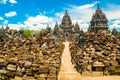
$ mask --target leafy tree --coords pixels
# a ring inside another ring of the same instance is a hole
[[[119,30],[118,35],[120,35],[120,31]]]
[[[32,35],[32,31],[30,30],[23,30],[24,36],[27,38],[31,36]]]
[[[108,30],[109,35],[111,32],[111,30]]]

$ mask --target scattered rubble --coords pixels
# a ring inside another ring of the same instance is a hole
[[[99,35],[91,34],[87,34],[83,36],[80,36],[85,38],[83,39],[85,39],[83,43],[81,42],[83,41],[78,40],[78,44],[76,40],[76,42],[72,42],[70,46],[70,48],[72,60],[71,60],[77,71],[83,75],[87,72],[91,74],[91,76],[95,76],[112,75],[120,75],[120,47],[119,49],[120,45],[120,38],[119,36],[107,35],[103,34]],[[99,75],[97,74],[96,73],[96,72],[100,74]],[[88,75],[87,73],[86,75]]]
[[[42,34],[28,38],[20,38],[16,39],[10,38],[7,36],[5,36],[1,37],[0,46],[0,80],[18,80],[16,79],[25,80],[57,80],[57,76],[59,72],[61,63],[61,55],[64,47],[61,41],[60,40],[56,41],[54,39],[47,35],[42,33]]]

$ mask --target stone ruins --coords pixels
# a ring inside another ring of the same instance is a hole
[[[114,28],[111,33],[112,34],[108,33],[108,28],[109,28],[107,23],[108,21],[105,15],[98,4],[98,7],[95,13],[92,17],[92,20],[90,21],[90,25],[88,29],[88,32],[84,32],[80,27],[78,23],[73,24],[69,15],[68,14],[67,9],[60,25],[56,22],[54,29],[54,30],[51,29],[49,25],[47,25],[47,27],[45,31],[39,33],[39,35],[30,36],[29,38],[25,38],[22,30],[18,31],[14,30],[10,30],[8,25],[6,28],[1,27],[0,32],[0,80],[58,80],[58,75],[60,71],[62,53],[64,48],[64,44],[62,43],[66,41],[66,40],[70,42],[70,48],[71,62],[78,73],[83,76],[91,76],[89,77],[97,76],[120,75],[120,36],[118,35],[118,31]]]
[[[100,8],[99,4],[98,3],[98,7],[95,13],[95,15],[94,13],[90,22],[91,23],[88,29],[88,32],[101,33],[107,33],[108,29],[108,24],[107,23],[108,21],[105,15]]]

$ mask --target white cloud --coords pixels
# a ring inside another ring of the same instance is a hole
[[[26,23],[28,23],[37,24],[41,23],[45,24],[43,23],[48,23],[53,21],[53,19],[43,15],[38,15],[35,17],[30,17],[27,19],[28,20],[24,22]]]
[[[17,3],[17,1],[15,0],[9,0],[9,2],[13,4]]]
[[[4,20],[4,18],[2,17],[0,17],[0,20]]]
[[[120,24],[120,20],[115,20],[114,23],[116,24]]]
[[[43,11],[38,13],[41,15],[45,15],[50,14],[54,14],[55,10],[54,12],[54,9],[49,10],[51,11]]]
[[[55,24],[55,20],[54,22],[53,18],[45,16],[46,15],[38,15],[34,17],[28,17],[28,19],[24,21],[24,23],[19,22],[16,24],[11,24],[7,25],[12,29],[14,29],[18,30],[23,29],[36,30],[45,29],[47,26],[48,23],[50,27],[53,28]],[[8,24],[8,20],[6,20],[3,22],[5,26],[6,25]]]
[[[0,3],[2,4],[6,4],[8,0],[1,0]]]
[[[14,11],[12,11],[4,14],[6,15],[4,16],[8,17],[12,17],[17,15],[18,14]]]
[[[0,3],[3,4],[7,4],[7,2],[12,3],[10,4],[14,4],[18,2],[15,0],[1,0]]]
[[[26,26],[23,24],[20,23],[16,24],[11,24],[7,25],[11,28],[10,29],[22,30],[20,29],[26,29]]]
[[[71,4],[71,7],[79,9],[86,9],[94,7],[98,2],[97,0],[96,2],[95,2],[91,4],[87,4],[79,6],[72,6]]]
[[[120,5],[109,4],[107,7],[107,9],[103,9],[103,11],[104,11],[106,15],[109,20],[116,19],[120,19]]]
[[[90,7],[90,6],[83,7],[86,5],[78,6],[74,6],[70,8],[67,9],[72,19],[80,20],[78,19],[80,19],[87,22],[90,21],[91,18],[93,13],[95,12],[94,6],[95,6],[96,3],[92,4],[88,4],[90,5],[95,5],[93,6]],[[82,8],[81,9],[81,7],[82,7]]]
[[[55,16],[61,19],[63,18],[64,14],[64,12],[59,12],[61,13],[55,13]]]
[[[120,28],[120,19],[115,19],[117,20],[112,21],[109,27],[111,28],[109,29],[113,29],[115,27],[116,28]]]
[[[8,20],[6,20],[2,23],[6,25],[7,23],[8,25]]]
[[[110,24],[109,25],[109,29],[113,29],[115,27],[116,28],[120,28],[120,10],[119,12],[120,8],[120,5],[108,4],[107,7],[107,9],[103,9],[103,13],[104,11],[108,19],[108,21]]]
[[[47,24],[50,24],[51,27],[54,22],[53,18],[45,16],[46,15],[38,15],[35,17],[29,17],[25,22],[24,20],[25,27],[26,25],[28,29],[32,29],[36,30],[46,28]]]

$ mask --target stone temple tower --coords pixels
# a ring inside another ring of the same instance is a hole
[[[56,22],[54,29],[54,34],[58,37],[63,37],[67,40],[71,40],[76,37],[77,37],[82,34],[84,34],[83,30],[80,30],[80,27],[78,22],[75,23],[77,24],[72,24],[72,22],[71,18],[68,13],[66,9],[64,16],[63,16],[61,24],[59,26]]]
[[[99,5],[98,3],[98,7],[95,13],[95,15],[94,13],[90,22],[90,25],[88,29],[88,32],[101,33],[107,33],[108,29],[108,23],[107,25],[108,21],[108,20],[105,15],[102,11]]]
[[[66,9],[65,15],[64,15],[62,20],[61,27],[63,31],[64,35],[64,37],[69,38],[71,37],[72,33],[72,22],[70,16],[69,17],[68,13]]]

